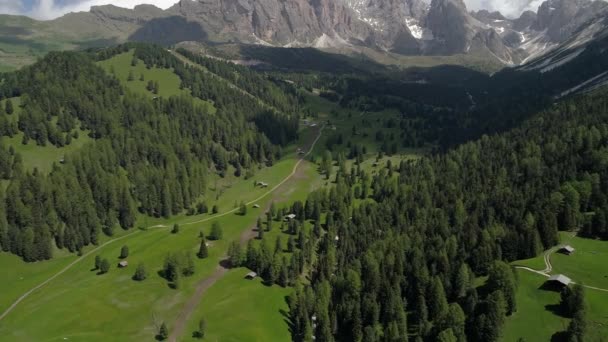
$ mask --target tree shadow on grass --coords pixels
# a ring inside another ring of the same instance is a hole
[[[559,293],[562,291],[563,287],[563,286],[555,282],[547,282],[549,281],[545,282],[537,289],[544,291],[554,292]]]
[[[231,261],[228,259],[224,259],[219,262],[219,264],[220,266],[226,269],[230,269],[233,268]]]
[[[561,331],[552,335],[550,342],[567,342],[569,339],[568,333],[565,331]]]
[[[289,331],[292,337],[294,336],[295,330],[295,323],[289,313],[289,312],[282,309],[278,310],[282,316],[284,321],[288,326]],[[290,297],[286,296],[284,298],[286,303],[289,305],[289,298]]]
[[[564,309],[560,304],[547,304],[549,305],[545,305],[545,309],[550,312],[558,316],[565,318],[570,318],[567,313]]]

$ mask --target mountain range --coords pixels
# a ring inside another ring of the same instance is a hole
[[[482,55],[506,65],[518,65],[535,59],[567,42],[574,48],[608,31],[608,3],[602,1],[582,0],[548,0],[541,4],[537,12],[525,12],[518,18],[507,18],[498,12],[479,11],[471,13],[462,0],[433,0],[429,3],[421,0],[182,0],[164,11],[151,5],[141,5],[129,10],[110,5],[93,7],[90,12],[72,13],[52,21],[40,22],[20,17],[2,16],[0,27],[0,42],[37,40],[46,41],[58,41],[65,45],[90,46],[129,41],[146,41],[170,45],[186,41],[257,44],[278,47],[312,47],[324,49],[349,49],[355,51],[364,48],[410,56]]]

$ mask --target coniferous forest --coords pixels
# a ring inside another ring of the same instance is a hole
[[[507,262],[534,257],[559,242],[558,230],[571,231],[579,228],[582,235],[591,238],[608,239],[606,225],[608,184],[605,161],[608,144],[608,101],[604,93],[566,101],[536,116],[517,129],[463,145],[447,153],[397,165],[386,165],[375,177],[356,167],[348,171],[343,155],[336,158],[340,171],[335,175],[335,187],[310,194],[305,204],[294,205],[291,209],[301,221],[312,220],[315,226],[309,240],[297,239],[303,255],[299,264],[296,258],[285,271],[288,276],[309,266],[313,267],[310,286],[297,285],[295,294],[288,298],[294,341],[311,341],[313,336],[324,341],[495,341],[500,340],[505,318],[517,311],[515,274]],[[257,252],[247,251],[247,266],[280,283],[271,270],[277,262],[267,257],[267,245]],[[475,278],[489,276],[486,286],[476,287]],[[316,261],[311,257],[316,249]]]
[[[408,85],[373,90],[381,81],[351,76],[332,79],[334,91],[324,94],[344,107],[373,111],[389,107],[417,117],[403,119],[398,127],[404,131],[403,148],[434,144],[441,146],[425,157],[378,166],[379,172],[371,173],[361,166],[361,152],[353,147],[350,154],[327,151],[321,163],[329,184],[287,207],[267,211],[266,229],[290,212],[296,217],[287,224],[289,257],[280,254],[281,242],[273,248],[265,243],[262,219],[257,222],[259,244],[250,242],[245,249],[235,241],[227,252],[232,267],[244,266],[260,275],[266,284],[295,287],[287,299],[290,312],[286,313],[293,341],[500,341],[506,318],[518,312],[517,277],[509,262],[535,257],[560,242],[559,232],[579,230],[583,237],[608,240],[608,98],[605,92],[583,95],[545,106],[545,98],[519,104],[526,112],[544,106],[542,111],[512,119],[512,108],[492,117],[479,114],[496,103],[470,109],[464,88],[438,100],[432,92],[446,87]],[[102,235],[112,236],[116,229],[134,229],[139,216],[166,218],[206,206],[201,202],[212,179],[232,173],[244,178],[248,170],[272,165],[283,156],[283,148],[296,140],[304,97],[292,83],[276,80],[282,73],[269,74],[179,50],[189,64],[162,47],[144,44],[126,44],[114,48],[81,52],[52,52],[32,66],[0,76],[0,100],[20,97],[20,119],[8,120],[14,109],[7,104],[0,116],[0,135],[10,137],[22,132],[24,144],[66,146],[85,135],[95,141],[55,162],[49,173],[26,169],[19,153],[0,144],[0,199],[0,248],[30,262],[51,259],[56,248],[78,253],[85,246],[98,244]],[[142,62],[149,68],[171,69],[193,96],[154,97],[154,83],[148,95],[131,92],[114,76],[95,64],[133,49],[135,62]],[[584,341],[584,329],[575,324],[567,331],[571,341]],[[210,256],[202,231],[196,254],[201,260]],[[483,136],[485,126],[493,122],[504,122],[504,130]],[[563,296],[582,302],[582,290],[577,287]],[[214,226],[209,240],[222,240],[222,227]],[[142,281],[148,276],[142,263],[133,279]],[[213,114],[199,99],[214,104]],[[304,83],[319,75],[305,75]],[[579,318],[580,307],[570,309]],[[248,206],[241,204],[244,217]],[[488,279],[481,287],[478,279]]]
[[[8,182],[0,209],[0,244],[3,250],[19,255],[27,262],[52,258],[53,245],[75,252],[90,244],[97,244],[100,234],[112,235],[115,228],[133,229],[137,213],[158,217],[168,217],[194,206],[205,191],[210,171],[224,176],[231,166],[237,170],[247,170],[261,164],[270,165],[281,156],[281,146],[297,137],[297,111],[279,111],[266,107],[195,68],[186,66],[160,47],[140,44],[129,44],[112,49],[87,53],[51,53],[34,65],[13,73],[2,75],[1,98],[21,97],[22,112],[17,124],[9,122],[4,114],[0,123],[3,135],[10,136],[23,131],[23,143],[34,142],[38,145],[64,146],[81,133],[97,140],[76,153],[59,160],[48,175],[24,169],[20,155],[0,145],[1,177]],[[182,77],[183,87],[191,89],[194,96],[213,102],[218,112],[212,114],[188,97],[157,98],[151,102],[149,97],[127,91],[114,76],[106,74],[95,62],[134,48],[135,55],[150,67],[172,68]],[[281,98],[272,104],[287,103],[279,107],[287,109],[298,100],[288,93],[280,93]],[[261,78],[250,78],[249,82],[264,82]],[[275,132],[270,137],[263,132]],[[269,94],[268,101],[275,99]]]

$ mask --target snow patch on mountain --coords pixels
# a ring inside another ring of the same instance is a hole
[[[432,31],[430,29],[420,26],[420,25],[418,20],[414,18],[410,17],[406,18],[406,25],[410,31],[413,37],[419,40],[433,40],[434,38]]]
[[[338,47],[349,46],[350,44],[345,40],[338,35],[337,34],[333,37],[330,36],[326,34],[323,34],[322,36],[318,38],[314,41],[313,46],[320,49],[327,48],[333,48]]]

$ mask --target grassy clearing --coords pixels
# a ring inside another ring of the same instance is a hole
[[[149,340],[156,332],[161,322],[165,321],[171,326],[185,302],[193,293],[197,282],[206,278],[213,273],[231,241],[236,240],[245,229],[251,227],[262,213],[251,208],[247,216],[231,214],[216,218],[206,215],[189,217],[178,216],[170,220],[154,219],[140,219],[139,226],[149,226],[163,224],[167,228],[156,228],[145,231],[117,232],[129,236],[104,248],[99,252],[83,258],[81,262],[40,290],[35,292],[6,317],[0,326],[0,335],[12,340],[29,341],[63,340],[104,341],[110,336],[115,341]],[[209,259],[196,260],[196,274],[189,278],[182,278],[179,290],[170,289],[165,281],[157,273],[162,267],[163,259],[169,252],[190,250],[195,253],[200,242],[198,236],[200,231],[209,232],[212,222],[218,220],[224,229],[224,240],[211,243]],[[270,189],[253,188],[254,178],[268,182],[271,188],[291,173],[296,161],[291,155],[270,168],[260,169],[253,179],[246,180],[242,179],[210,192],[210,206],[217,202],[221,213],[231,210],[235,203],[257,199]],[[268,307],[268,316],[258,316],[259,302],[254,301],[241,304],[250,307],[250,311],[242,311],[243,315],[265,321],[267,326],[259,326],[259,321],[253,320],[233,324],[232,333],[236,336],[249,336],[251,331],[256,331],[262,340],[267,336],[289,336],[288,328],[283,322],[278,309],[284,307],[285,288],[278,291],[260,285],[255,291],[277,305]],[[281,201],[304,199],[313,186],[319,186],[319,181],[294,177],[293,183],[279,194],[268,195],[257,202],[264,209],[272,200]],[[69,256],[36,265],[45,271],[37,275],[41,280],[46,278],[77,257]],[[16,270],[12,279],[0,287],[16,284],[21,279],[17,275],[27,271],[35,273],[37,268],[13,258],[5,262],[9,268]],[[0,301],[3,310],[19,295],[39,281],[34,278],[29,284],[21,284],[12,291],[0,291]],[[107,275],[98,275],[92,270],[95,254],[109,259],[114,266]],[[131,279],[136,265],[143,261],[150,276],[146,281],[139,283]],[[129,268],[119,269],[116,265],[122,245],[130,246]],[[224,288],[240,288],[240,282],[232,283],[232,271],[227,280],[212,289],[226,296],[232,293]],[[304,161],[304,169],[307,176],[319,178],[313,164]],[[176,222],[181,224],[180,234],[170,234],[170,227]],[[242,290],[243,301],[256,298],[247,296],[251,289]],[[32,317],[46,317],[46,320],[33,320]],[[1,254],[0,262],[10,255]],[[225,334],[218,325],[219,334]]]
[[[114,266],[108,274],[98,276],[91,270],[95,255],[88,256],[70,270],[24,301],[5,319],[0,327],[0,335],[23,341],[41,341],[67,338],[71,340],[104,341],[111,335],[113,341],[146,340],[153,336],[162,321],[171,324],[185,301],[192,295],[196,282],[212,274],[231,241],[238,238],[243,229],[254,224],[257,216],[251,213],[245,217],[232,214],[217,219],[224,229],[224,240],[212,243],[209,259],[196,260],[197,273],[191,278],[183,278],[179,292],[169,288],[166,281],[156,274],[162,267],[163,259],[169,252],[189,250],[195,252],[199,244],[198,233],[202,231],[209,232],[212,221],[190,225],[183,225],[179,234],[171,234],[168,227],[139,232],[100,251],[99,255],[110,260]],[[141,283],[131,280],[135,266],[140,262],[144,262],[149,272],[149,279]],[[131,252],[128,259],[131,266],[125,269],[118,269],[116,265],[122,244],[127,245]],[[255,197],[250,194],[239,193],[239,198],[250,200]],[[32,320],[32,317],[48,317],[44,320]],[[266,206],[269,197],[259,202]],[[167,221],[165,225],[170,226],[173,221]]]
[[[291,338],[285,318],[282,313],[288,311],[285,298],[291,292],[291,288],[282,288],[276,285],[270,287],[263,285],[261,279],[249,280],[243,279],[249,271],[243,268],[230,270],[227,276],[216,283],[207,293],[187,329],[182,341],[197,341],[192,336],[193,332],[197,330],[199,320],[203,317],[206,321],[208,329],[204,340],[211,341],[235,342],[246,341],[289,341]]]
[[[30,140],[27,145],[23,145],[23,133],[19,133],[12,137],[1,137],[0,139],[6,148],[13,147],[16,152],[21,154],[24,166],[26,170],[32,170],[35,168],[44,173],[48,173],[52,168],[53,163],[59,163],[63,157],[76,151],[89,142],[93,141],[85,131],[79,131],[78,138],[74,138],[69,146],[59,147],[54,146],[49,143],[45,146],[36,145],[35,141]],[[13,114],[7,116],[11,122],[18,122],[21,111],[20,102],[20,98],[11,98],[15,110]],[[0,102],[1,115],[7,115],[3,113],[6,100]]]
[[[573,254],[569,256],[559,253],[555,253],[551,255],[551,260],[553,267],[553,274],[563,273],[575,281],[586,285],[608,289],[608,267],[605,265],[608,260],[608,242],[604,241],[587,239],[578,237],[574,237],[570,234],[562,234],[562,243],[572,245],[576,250]],[[606,293],[606,302],[608,305],[608,293]]]
[[[366,149],[366,159],[375,156],[380,151],[383,144],[390,146],[396,145],[396,156],[401,156],[400,159],[407,158],[416,158],[428,152],[429,148],[412,149],[403,147],[399,125],[400,115],[396,110],[387,110],[379,112],[362,112],[341,107],[337,104],[318,96],[307,94],[305,108],[315,113],[319,113],[318,118],[312,118],[312,122],[328,122],[326,133],[319,142],[315,149],[316,154],[320,155],[332,145],[333,151],[348,153],[351,145],[360,145]],[[393,126],[388,127],[387,122],[393,118]],[[335,144],[341,139],[342,144]]]
[[[555,305],[559,303],[560,299],[559,293],[551,291],[541,290],[540,288],[547,279],[544,277],[527,271],[517,270],[518,282],[518,290],[516,295],[518,308],[517,312],[508,318],[504,330],[503,342],[516,342],[519,338],[523,338],[527,341],[550,341],[553,334],[559,331],[566,330],[569,320],[565,318],[558,316],[548,309],[547,306]]]
[[[35,168],[44,173],[48,173],[52,168],[53,163],[58,164],[63,157],[76,151],[86,144],[92,141],[85,133],[81,131],[78,139],[73,139],[70,145],[62,147],[58,147],[48,144],[45,146],[38,146],[32,140],[26,145],[22,145],[23,133],[20,133],[11,138],[5,137],[1,137],[2,141],[6,147],[12,146],[16,152],[20,153],[23,159],[24,166],[26,170],[32,170]]]
[[[557,332],[566,330],[570,319],[561,316],[555,311],[555,307],[560,301],[559,292],[547,291],[540,288],[547,279],[543,276],[523,270],[517,270],[519,284],[517,296],[518,306],[518,312],[507,320],[505,331],[504,341],[515,341],[522,336],[527,341],[548,341]],[[577,250],[570,256],[558,253],[551,254],[552,274],[563,274],[569,277],[575,282],[590,286],[608,289],[608,272],[605,264],[608,254],[608,242],[576,237],[571,233],[562,232],[560,236],[562,244],[570,244]],[[586,289],[586,296],[588,308],[588,341],[605,341],[608,337],[608,292],[591,289]],[[542,255],[532,259],[517,261],[513,265],[529,267],[540,271],[546,267]]]
[[[170,69],[165,69],[155,68],[147,69],[143,62],[139,61],[135,67],[131,65],[134,53],[134,51],[130,51],[122,54],[117,55],[107,60],[99,62],[99,65],[109,73],[113,73],[129,90],[150,96],[150,98],[158,96],[165,97],[178,96],[182,95],[191,96],[190,90],[186,89],[180,89],[181,79]],[[160,84],[158,94],[154,94],[146,89],[149,80],[156,81]],[[209,112],[214,113],[215,109],[211,103],[195,98],[195,102],[206,107]],[[128,81],[130,72],[134,75],[134,80]],[[143,81],[139,78],[143,75]]]

